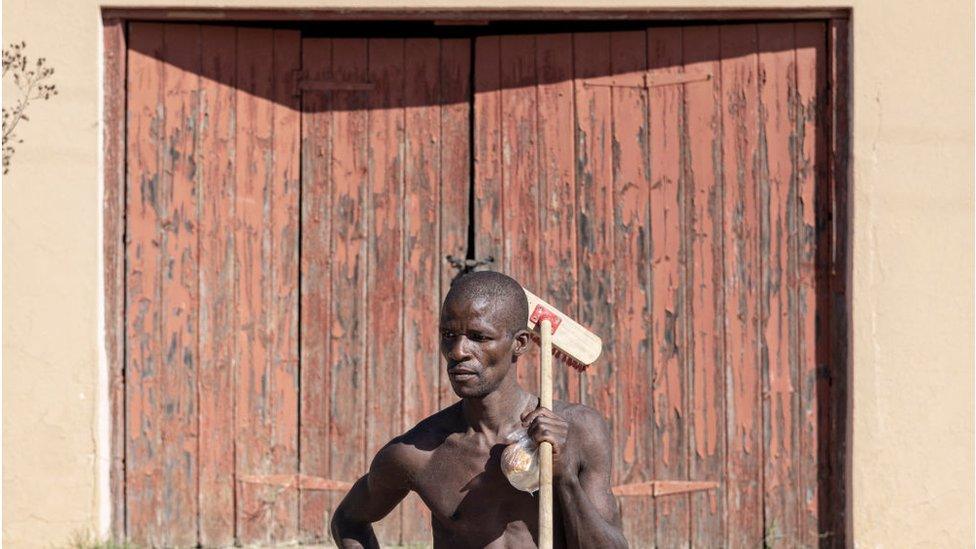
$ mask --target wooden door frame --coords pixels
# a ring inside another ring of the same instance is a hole
[[[111,500],[110,529],[113,539],[125,539],[125,489],[124,485],[125,411],[124,349],[125,345],[125,259],[126,87],[127,22],[134,21],[213,23],[260,22],[277,23],[347,21],[382,22],[432,22],[443,26],[478,25],[489,21],[660,22],[715,23],[817,20],[825,22],[828,30],[828,105],[825,130],[828,149],[828,187],[822,196],[832,215],[817,245],[830,244],[829,272],[817,273],[817,304],[825,306],[829,327],[826,333],[832,355],[817,360],[834,367],[823,371],[818,367],[817,377],[831,383],[826,436],[829,478],[820,497],[820,511],[834,535],[845,545],[851,545],[851,393],[849,384],[852,370],[851,338],[851,191],[852,177],[851,152],[852,46],[850,9],[619,9],[494,9],[453,10],[389,9],[242,9],[124,8],[102,9],[103,185],[103,227],[105,352],[108,371],[109,421],[109,492]]]

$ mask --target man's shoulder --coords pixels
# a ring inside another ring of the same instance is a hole
[[[455,403],[433,414],[422,420],[409,430],[391,440],[377,455],[377,459],[396,464],[402,470],[411,470],[423,464],[431,452],[441,445],[450,434],[456,431],[455,425],[457,421],[459,403]]]
[[[596,428],[604,428],[608,425],[606,420],[602,413],[592,407],[582,404],[556,400],[554,403],[555,412],[561,416],[572,425],[590,430]]]
[[[594,460],[601,461],[610,450],[610,442],[611,438],[609,424],[601,412],[583,404],[555,401],[554,404],[555,412],[564,418],[570,425],[570,432],[574,435],[571,437],[577,441],[583,454],[588,461]]]

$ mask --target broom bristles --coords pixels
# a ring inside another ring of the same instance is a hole
[[[581,362],[570,355],[564,352],[556,346],[553,346],[553,357],[565,364],[580,372],[584,372],[588,367],[588,365]],[[541,338],[539,334],[533,331],[531,334],[532,339],[537,345],[541,345]]]

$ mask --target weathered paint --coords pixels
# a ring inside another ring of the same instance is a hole
[[[407,39],[406,49],[411,53],[405,59],[406,125],[404,146],[406,153],[405,176],[405,201],[402,216],[405,224],[404,251],[404,307],[403,421],[399,428],[404,431],[436,411],[438,403],[438,384],[440,367],[438,318],[439,298],[440,263],[444,257],[439,248],[439,214],[441,154],[440,79],[440,43],[438,39]],[[414,495],[404,507],[403,541],[411,542],[429,539],[430,513]],[[464,141],[448,143],[463,147]]]
[[[822,396],[814,383],[823,326],[813,324],[824,252],[813,223],[823,206],[824,131],[817,106],[824,81],[824,25],[655,28],[645,31],[480,37],[472,66],[468,39],[300,39],[294,31],[141,24],[129,67],[130,131],[147,138],[129,141],[126,341],[129,346],[127,506],[131,539],[162,543],[182,534],[188,544],[328,542],[327,524],[341,491],[366,470],[369,458],[390,438],[454,399],[437,358],[437,308],[455,272],[442,258],[467,256],[470,161],[475,161],[475,256],[494,255],[502,268],[539,289],[605,338],[604,360],[580,378],[563,367],[557,389],[600,410],[611,422],[615,475],[627,535],[635,545],[758,545],[764,536],[773,544],[816,543],[821,518]],[[429,541],[428,515],[414,495],[375,528],[383,544]],[[300,65],[308,79],[371,83],[372,89],[314,91],[295,96],[292,74]],[[191,362],[173,366],[162,337],[177,341]],[[182,448],[187,482],[173,476],[176,458],[159,453]],[[173,485],[137,473],[169,466]],[[520,374],[529,388],[535,385],[535,365],[529,357]],[[165,63],[170,34],[187,50]],[[165,446],[158,434],[183,436],[183,445]],[[468,158],[469,125],[475,124],[475,158]],[[469,118],[471,69],[474,73],[474,119]],[[168,397],[184,417],[159,406]],[[183,501],[175,515],[165,501]],[[298,128],[303,153],[298,177]],[[175,532],[179,519],[195,525]],[[180,215],[180,234],[169,226]],[[154,380],[163,373],[166,393]]]
[[[164,117],[162,129],[163,147],[162,168],[156,198],[159,218],[161,332],[160,337],[160,383],[158,392],[160,444],[157,448],[160,461],[159,478],[161,491],[157,516],[167,523],[165,544],[180,545],[193,542],[196,537],[197,503],[193,488],[197,481],[196,369],[198,360],[197,343],[197,270],[196,135],[199,118],[198,83],[200,69],[199,50],[199,27],[195,25],[166,25],[163,30],[164,42],[163,79],[166,84],[162,102]]]
[[[794,285],[793,243],[790,227],[795,183],[791,142],[795,126],[792,100],[795,93],[795,72],[793,24],[758,25],[759,74],[759,143],[758,174],[759,180],[761,284],[760,296],[763,385],[764,486],[764,535],[767,543],[776,546],[787,546],[798,537],[798,513],[796,488],[797,440],[796,356],[791,351],[795,346],[795,330],[790,321],[795,297],[791,290]]]
[[[164,148],[162,98],[164,81],[162,74],[163,26],[150,24],[132,24],[128,62],[128,91],[127,133],[130,137],[127,144],[126,243],[126,324],[125,376],[127,387],[125,398],[126,414],[126,469],[125,473],[126,531],[132,537],[149,541],[160,540],[168,524],[158,525],[155,515],[160,491],[158,475],[153,474],[161,465],[159,458],[157,417],[161,412],[155,404],[158,398],[161,355],[159,336],[161,318],[159,294],[162,285],[159,279],[161,270],[158,235],[160,221],[157,200]]]
[[[404,159],[401,147],[405,125],[403,108],[404,96],[404,41],[400,39],[370,39],[368,46],[368,80],[376,87],[366,95],[369,111],[367,132],[369,193],[367,211],[369,236],[368,240],[366,313],[367,325],[365,382],[366,386],[366,459],[370,459],[385,443],[401,432],[402,404],[404,394],[403,379],[397,373],[403,359],[403,236]],[[375,527],[379,539],[397,539],[400,529],[401,510],[397,509]]]
[[[615,87],[610,89],[612,119],[611,160],[613,199],[613,258],[625,258],[627,267],[613,271],[613,339],[615,364],[612,371],[616,401],[614,405],[613,426],[614,467],[619,483],[634,483],[651,480],[653,476],[654,429],[646,383],[653,375],[650,356],[651,338],[647,328],[650,318],[650,188],[647,184],[650,174],[649,124],[647,90],[641,88]],[[613,75],[646,73],[646,31],[610,33],[610,70]],[[653,539],[654,502],[649,499],[633,499],[621,503],[622,517],[626,531],[635,542]]]
[[[301,371],[300,379],[301,393],[299,421],[301,446],[300,473],[329,478],[331,458],[330,438],[332,385],[331,334],[332,289],[331,280],[333,264],[332,243],[332,114],[329,109],[334,95],[317,93],[302,95],[302,140],[301,289],[301,321],[300,325]],[[331,516],[331,494],[322,492],[301,492],[299,505],[300,541],[311,543],[328,539],[328,523]],[[333,42],[328,39],[303,39],[302,44],[303,69],[310,78],[321,79],[331,76]],[[320,391],[306,390],[310,387],[321,387]],[[321,253],[308,253],[318,249]]]
[[[495,190],[501,194],[503,239],[501,262],[502,269],[531,290],[541,286],[541,218],[539,188],[538,112],[536,36],[532,35],[500,36],[499,51],[500,69],[501,116],[493,121],[501,127],[501,187]],[[537,346],[533,345],[520,359],[517,372],[520,383],[529,391],[538,394],[540,358]]]
[[[633,483],[655,479],[716,479],[716,490],[651,501],[633,497],[622,502],[625,528],[632,540],[652,540],[659,545],[754,545],[781,536],[794,536],[800,511],[795,494],[817,492],[816,480],[797,476],[798,443],[792,438],[771,464],[770,444],[784,442],[764,435],[762,383],[779,386],[776,431],[796,437],[799,415],[789,389],[801,366],[811,369],[810,354],[799,356],[799,290],[796,284],[798,241],[790,230],[792,212],[799,212],[790,134],[799,118],[786,93],[776,94],[786,132],[772,133],[760,121],[759,51],[756,25],[650,29],[644,33],[586,33],[572,36],[573,84],[576,149],[576,239],[579,319],[603,335],[608,349],[606,360],[584,376],[581,399],[605,412],[613,427],[615,482]],[[520,253],[529,258],[541,252],[545,278],[567,262],[550,258],[549,245],[566,255],[547,205],[550,200],[570,200],[548,188],[561,160],[548,121],[560,121],[554,77],[543,75],[562,60],[542,47],[559,39],[558,35],[482,37],[478,48],[476,118],[481,146],[476,149],[478,205],[504,204],[503,223],[485,213],[477,229],[502,232],[503,265],[515,272],[531,260],[512,263],[511,208],[518,208],[519,237],[530,241],[536,216],[541,214],[542,248],[536,252],[529,241]],[[777,525],[767,524],[763,509],[771,507],[764,486],[764,470],[788,472]],[[505,193],[530,173],[532,149],[538,149],[540,200],[516,187],[514,202]],[[794,56],[792,25],[764,29],[789,42],[767,48],[763,56]],[[760,359],[760,334],[777,339],[767,346],[784,357],[772,369]],[[761,323],[761,304],[776,304],[778,317]],[[773,84],[787,90],[794,85],[789,72],[779,71]],[[761,197],[773,196],[774,222],[763,216]],[[772,234],[778,230],[764,265],[760,237]],[[535,95],[530,77],[531,47],[535,47]],[[770,193],[768,166],[772,157],[777,183]],[[479,235],[479,242],[492,243],[491,235]],[[509,119],[498,120],[502,113],[518,113]],[[819,513],[810,513],[807,520],[815,524]],[[783,517],[792,517],[794,526],[785,525]],[[520,151],[507,146],[518,139]]]
[[[274,30],[273,132],[271,190],[266,234],[270,247],[269,269],[272,274],[268,291],[270,295],[267,324],[268,339],[272,342],[268,366],[270,423],[270,469],[276,473],[298,473],[298,411],[299,389],[298,318],[300,153],[300,100],[293,94],[290,75],[300,68],[300,35],[295,31]],[[274,502],[274,522],[268,535],[271,541],[296,539],[298,529],[298,494],[296,490],[286,490],[276,495]]]
[[[738,547],[754,547],[762,544],[762,476],[763,450],[759,363],[759,301],[758,190],[755,171],[758,143],[756,123],[758,108],[757,57],[757,41],[755,25],[723,26],[720,32],[723,147],[724,171],[723,202],[725,326],[727,466],[727,545]]]
[[[578,301],[576,291],[577,270],[576,221],[575,215],[576,199],[573,94],[573,43],[571,34],[545,34],[536,37],[537,68],[539,179],[541,288],[552,305],[575,316]],[[555,367],[554,372],[554,398],[579,402],[580,373],[571,368]]]
[[[325,366],[330,369],[330,418],[328,442],[330,454],[329,479],[352,480],[365,472],[368,465],[366,454],[366,395],[365,370],[367,335],[366,318],[367,234],[368,148],[366,94],[359,91],[335,91],[332,98],[330,178],[326,181],[331,191],[332,243],[330,252],[332,256],[331,284],[330,361]],[[332,77],[339,81],[363,82],[367,76],[367,39],[343,38],[332,41]],[[335,493],[332,497],[334,509],[342,496]],[[304,253],[327,253],[323,250],[309,250]]]
[[[652,399],[655,425],[655,479],[681,479],[687,477],[687,380],[682,367],[687,352],[685,286],[687,251],[683,232],[687,222],[685,207],[687,182],[681,167],[687,156],[682,149],[684,86],[662,86],[650,88],[650,136],[651,178],[650,182],[652,258],[652,355],[654,370]],[[657,503],[655,530],[657,545],[669,547],[688,544],[690,532],[689,496],[676,496]],[[679,73],[682,69],[682,28],[662,28],[648,30],[648,67],[651,77]]]
[[[200,243],[200,302],[199,423],[200,434],[199,529],[200,543],[205,546],[220,546],[232,544],[235,537],[234,504],[234,406],[237,357],[234,289],[236,277],[234,214],[236,159],[236,28],[219,27],[201,33],[200,150],[198,155],[200,219],[198,228]]]
[[[268,345],[263,314],[267,308],[264,278],[266,274],[263,235],[265,189],[270,171],[268,146],[271,142],[272,108],[268,99],[272,89],[273,51],[273,31],[269,29],[239,29],[237,40],[238,51],[236,119],[237,161],[234,211],[239,230],[235,236],[237,279],[235,290],[237,341],[239,359],[235,384],[235,426],[236,476],[273,473],[264,462],[267,455],[269,432],[266,406]],[[271,515],[265,499],[273,501],[274,493],[262,486],[238,483],[236,503],[238,538],[247,543],[265,542]]]
[[[711,74],[710,80],[686,84],[682,143],[685,156],[684,169],[687,216],[685,234],[687,250],[686,288],[688,349],[687,360],[689,410],[688,415],[689,479],[720,479],[724,477],[726,440],[725,421],[724,317],[722,184],[723,180],[722,133],[722,112],[719,26],[685,28],[682,34],[685,73]],[[725,492],[720,489],[691,495],[691,546],[720,547],[725,541]]]
[[[473,122],[470,115],[472,94],[471,83],[471,53],[472,43],[469,38],[443,39],[440,43],[440,92],[441,126],[440,152],[441,156],[440,181],[440,251],[438,257],[440,272],[440,292],[438,306],[446,295],[457,270],[446,260],[446,256],[466,257],[468,252],[468,223],[475,221],[469,218],[469,203],[471,187],[471,169],[470,126]],[[447,377],[445,368],[439,368],[438,397],[438,408],[443,408],[458,400]]]
[[[796,23],[795,28],[796,70],[796,136],[794,148],[797,189],[795,201],[796,212],[797,264],[796,307],[800,429],[799,434],[799,457],[798,494],[801,506],[799,539],[804,546],[820,545],[819,508],[820,493],[818,489],[820,464],[818,453],[817,347],[816,320],[818,316],[817,299],[817,273],[816,194],[820,188],[828,188],[824,119],[826,104],[826,29],[824,23]]]
[[[235,237],[237,276],[236,296],[239,363],[236,384],[236,475],[297,473],[297,362],[298,356],[297,315],[298,264],[297,257],[299,123],[289,86],[291,72],[298,66],[299,33],[256,28],[240,28],[237,35],[236,173],[235,216],[238,231]],[[271,543],[294,538],[297,532],[297,492],[237,482],[237,536],[242,543]]]
[[[614,364],[615,350],[612,335],[614,250],[613,229],[612,119],[610,88],[584,86],[583,79],[604,74],[611,69],[610,33],[579,33],[573,35],[575,81],[577,230],[578,321],[595,333],[603,334],[604,348],[601,355],[603,364]],[[607,418],[613,418],[615,403],[613,369],[596,367],[587,372],[581,385],[581,401],[597,409]],[[615,471],[613,481],[617,480],[619,471]]]
[[[472,161],[474,165],[474,213],[475,239],[474,248],[475,258],[480,260],[492,257],[495,262],[488,267],[496,270],[502,267],[503,241],[504,232],[502,222],[502,128],[499,121],[502,117],[500,40],[499,36],[478,36],[474,44],[474,119],[472,123],[474,127],[475,155]]]

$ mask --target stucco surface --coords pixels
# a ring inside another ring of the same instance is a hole
[[[969,547],[973,540],[973,273],[974,269],[973,178],[973,5],[965,0],[926,5],[905,1],[810,2],[718,1],[705,4],[684,0],[672,0],[655,8],[852,6],[854,10],[853,229],[852,523],[855,544],[860,547]],[[100,90],[100,6],[96,0],[50,1],[7,0],[3,5],[4,42],[26,40],[31,56],[43,55],[57,70],[58,98],[31,108],[32,119],[18,131],[23,139],[3,186],[3,543],[10,548],[64,545],[74,532],[105,530],[106,481],[100,470],[99,421],[106,408],[99,395],[102,337],[99,330],[101,262]],[[537,7],[541,5],[512,1],[379,2],[375,0],[282,2],[165,0],[154,5],[189,7],[473,7]],[[574,2],[564,0],[546,7],[646,7],[653,3],[632,1]],[[135,0],[113,5],[150,6],[151,2]]]

